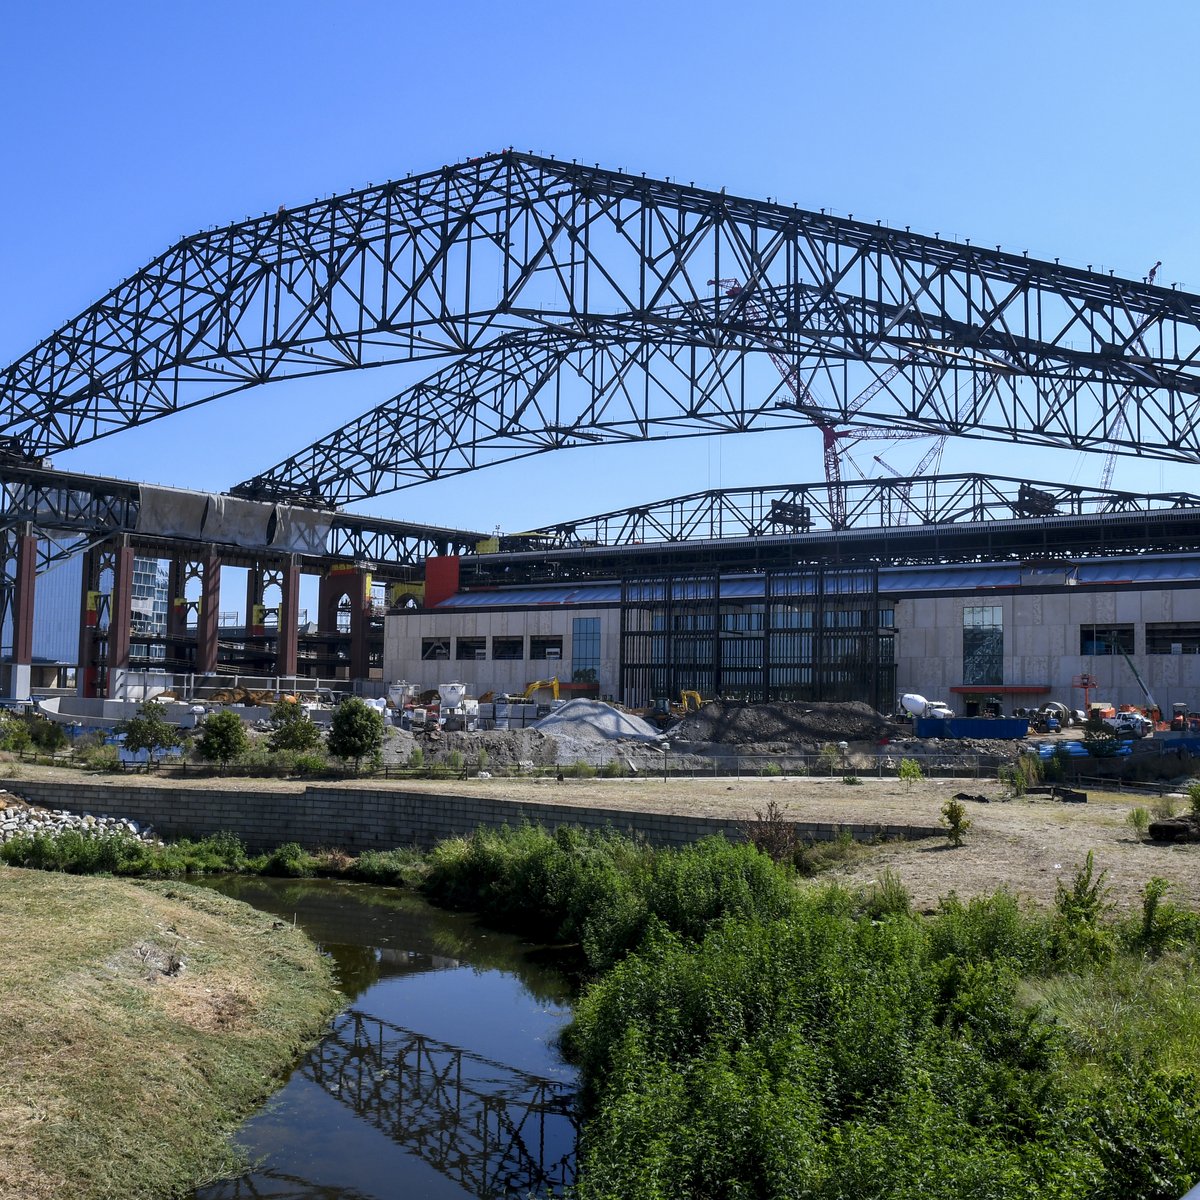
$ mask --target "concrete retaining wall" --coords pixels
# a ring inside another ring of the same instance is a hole
[[[124,816],[152,825],[166,839],[228,831],[238,834],[253,851],[295,841],[308,849],[340,849],[348,852],[414,846],[427,848],[439,840],[485,827],[530,823],[552,828],[569,825],[636,833],[654,845],[681,846],[718,833],[739,841],[744,835],[739,823],[730,819],[545,803],[516,802],[497,797],[314,785],[301,792],[239,791],[13,780],[8,789],[28,802],[71,812]],[[922,838],[945,835],[940,827],[794,822],[800,835],[815,840],[833,840],[843,829],[857,840]]]

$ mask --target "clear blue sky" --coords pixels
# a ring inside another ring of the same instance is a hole
[[[628,3],[403,3],[258,0],[97,4],[6,5],[0,99],[6,186],[0,194],[0,360],[11,361],[185,233],[511,145],[833,210],[1139,277],[1161,258],[1160,280],[1200,291],[1200,247],[1195,236],[1194,53],[1200,42],[1200,7],[1192,3],[908,3]],[[365,511],[508,531],[704,487],[793,482],[821,477],[818,437],[800,433],[561,452],[365,503]],[[383,371],[267,387],[59,457],[59,466],[219,490],[267,466],[393,392]],[[942,466],[1099,482],[1100,457],[951,442]],[[1116,486],[1200,490],[1196,467],[1121,460]]]

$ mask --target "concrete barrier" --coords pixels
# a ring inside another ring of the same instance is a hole
[[[719,833],[733,840],[745,840],[743,819],[684,815],[645,810],[506,800],[502,797],[316,784],[297,792],[187,788],[142,785],[13,780],[7,790],[29,802],[70,812],[124,816],[152,825],[164,838],[197,837],[221,831],[236,833],[253,850],[269,849],[294,841],[309,849],[340,849],[350,853],[413,846],[426,848],[447,837],[470,833],[476,828],[530,823],[552,829],[566,825],[634,834],[657,846],[682,846]],[[939,827],[791,821],[800,836],[816,841],[833,840],[845,831],[858,841],[928,838],[945,834]]]

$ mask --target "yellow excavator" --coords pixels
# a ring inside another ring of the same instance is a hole
[[[538,680],[529,684],[523,694],[524,701],[529,702],[538,691],[544,688],[550,688],[553,700],[558,701],[560,697],[559,680],[556,676],[548,680]]]
[[[691,712],[699,712],[708,701],[703,700],[700,693],[694,690],[682,690],[678,704],[671,702],[668,697],[658,697],[641,714],[644,718],[661,730],[668,728]]]

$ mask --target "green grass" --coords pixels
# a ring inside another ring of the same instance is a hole
[[[0,1006],[5,1015],[5,1036],[0,1042],[0,1196],[6,1200],[171,1198],[236,1165],[227,1137],[244,1114],[267,1097],[339,1003],[326,962],[301,933],[235,901],[177,883],[138,883],[0,868]],[[182,960],[181,972],[165,973]]]

